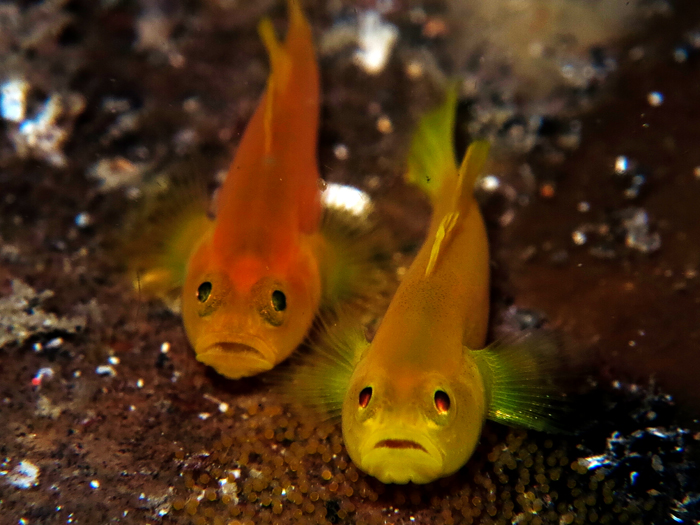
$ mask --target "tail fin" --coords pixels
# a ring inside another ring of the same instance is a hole
[[[291,399],[320,418],[335,422],[339,421],[343,403],[353,372],[361,354],[368,344],[363,331],[350,316],[341,316],[333,321],[321,320],[318,339],[310,343],[307,351],[301,350],[292,357],[289,368],[280,370],[273,381],[277,384],[277,388],[283,392],[285,399]]]
[[[413,136],[408,161],[408,168],[405,178],[407,182],[416,185],[430,197],[431,201],[435,202],[445,178],[454,176],[457,171],[453,147],[453,137],[457,99],[457,89],[456,85],[448,90],[445,100],[442,104],[422,117]]]
[[[495,343],[483,350],[473,351],[465,349],[473,355],[483,379],[489,401],[488,418],[509,426],[520,426],[542,431],[564,432],[561,423],[567,405],[561,389],[555,383],[556,378],[560,379],[557,346],[552,338],[538,333],[529,333],[514,339]]]

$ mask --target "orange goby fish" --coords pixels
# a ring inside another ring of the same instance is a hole
[[[284,46],[277,41],[269,19],[261,23],[260,32],[269,53],[272,71],[264,94],[243,136],[225,181],[219,191],[217,216],[214,227],[204,237],[190,258],[183,289],[182,312],[185,328],[199,360],[230,378],[267,371],[293,351],[309,329],[321,300],[321,277],[316,252],[319,242],[319,225],[321,210],[316,144],[319,115],[319,77],[310,29],[297,2],[290,2],[290,25]]]
[[[216,217],[210,220],[201,199],[190,199],[191,204],[176,207],[168,224],[160,228],[159,252],[153,257],[137,257],[131,268],[141,271],[138,285],[149,294],[163,297],[173,290],[180,291],[183,322],[197,359],[232,379],[267,371],[283,360],[302,342],[320,308],[330,309],[343,302],[368,303],[385,281],[373,263],[379,259],[370,239],[376,231],[367,217],[367,207],[354,214],[322,207],[321,181],[317,164],[317,139],[319,119],[319,76],[310,27],[297,1],[288,0],[290,23],[284,43],[278,41],[268,18],[259,23],[259,32],[270,56],[271,72],[264,93],[244,133],[226,177],[218,193]],[[363,193],[345,188],[357,199]]]
[[[433,214],[425,243],[404,275],[371,343],[352,320],[337,322],[291,372],[290,391],[304,403],[341,418],[344,442],[350,458],[360,469],[386,483],[427,483],[455,472],[468,461],[478,442],[485,419],[543,430],[555,427],[551,417],[552,399],[548,373],[551,348],[542,338],[530,336],[484,348],[489,314],[489,249],[484,223],[473,192],[489,149],[485,141],[472,142],[459,169],[456,165],[451,145],[457,92],[453,89],[444,105],[423,117],[415,137],[409,161],[409,181],[423,188],[433,201]]]

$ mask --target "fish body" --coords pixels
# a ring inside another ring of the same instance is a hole
[[[270,56],[271,72],[265,92],[243,136],[226,178],[219,191],[216,217],[212,229],[205,234],[189,259],[182,294],[182,313],[186,332],[199,360],[228,377],[235,378],[268,370],[291,353],[307,332],[317,311],[321,297],[321,279],[317,255],[320,242],[319,226],[321,213],[319,178],[316,149],[319,112],[319,78],[310,28],[297,2],[290,1],[290,25],[285,43],[278,43],[269,20],[261,22],[260,31]]]
[[[333,205],[323,206],[320,177],[317,162],[317,143],[320,101],[319,76],[310,28],[297,0],[288,0],[290,22],[285,41],[279,43],[268,18],[260,23],[259,32],[270,56],[271,70],[266,89],[244,133],[217,198],[215,218],[211,218],[201,191],[191,191],[193,184],[176,187],[158,216],[155,227],[141,235],[130,267],[138,274],[137,287],[145,294],[167,299],[178,293],[185,331],[198,360],[214,368],[218,373],[234,379],[267,371],[286,358],[303,340],[320,310],[328,314],[341,305],[367,310],[390,281],[385,278],[384,262],[378,263],[382,240],[366,206],[357,215]],[[336,196],[349,194],[334,188]],[[350,195],[357,201],[357,190]]]
[[[455,165],[451,139],[457,91],[451,91],[441,107],[421,119],[409,160],[408,180],[423,188],[433,201],[433,214],[426,240],[403,278],[370,344],[354,327],[338,322],[293,373],[291,384],[304,404],[317,406],[332,416],[340,413],[344,441],[351,459],[360,469],[386,483],[426,483],[453,473],[466,463],[477,445],[486,418],[542,429],[547,427],[547,389],[542,390],[544,369],[533,350],[535,339],[483,350],[488,322],[489,300],[489,250],[484,223],[472,190],[487,157],[488,144],[482,141],[471,143],[460,168]]]
[[[465,463],[476,446],[487,411],[486,391],[477,364],[469,348],[483,348],[488,320],[489,298],[489,261],[488,242],[483,221],[473,194],[474,181],[481,168],[487,147],[483,142],[471,146],[465,162],[466,171],[458,175],[457,167],[446,165],[445,169],[455,169],[441,175],[442,185],[426,241],[405,275],[370,345],[365,351],[353,374],[343,406],[342,421],[344,439],[350,455],[360,468],[384,482],[405,483],[409,481],[423,483],[455,471]]]

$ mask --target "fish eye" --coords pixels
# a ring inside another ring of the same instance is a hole
[[[209,298],[212,291],[212,285],[210,281],[205,281],[198,286],[197,293],[197,297],[198,301],[202,303],[206,302]]]
[[[449,411],[451,402],[449,395],[445,392],[441,390],[437,390],[434,395],[434,402],[437,410],[439,414],[445,414]]]
[[[362,389],[359,395],[359,405],[362,409],[366,407],[371,399],[372,395],[372,387],[369,386]]]
[[[271,298],[273,308],[277,311],[280,312],[285,310],[287,305],[286,302],[286,296],[282,291],[278,290],[273,290]]]

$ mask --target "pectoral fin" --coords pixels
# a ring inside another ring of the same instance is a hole
[[[296,400],[299,405],[326,420],[339,421],[345,396],[350,384],[352,374],[362,353],[368,345],[363,331],[352,318],[343,316],[338,320],[320,322],[317,339],[311,343],[306,351],[301,350],[294,355],[288,369],[281,370],[273,380],[286,399]]]
[[[465,350],[472,353],[484,381],[489,405],[487,418],[511,426],[518,426],[543,431],[563,431],[560,422],[566,409],[566,402],[561,389],[554,383],[559,369],[557,348],[552,338],[539,333],[529,333],[517,338],[496,343],[482,350],[475,351]]]
[[[183,180],[169,181],[165,190],[155,195],[148,191],[140,209],[136,212],[126,233],[123,251],[135,288],[145,296],[171,300],[178,296],[180,288],[184,282],[189,258],[200,241],[212,231],[214,222],[208,215],[208,200],[203,182],[190,178]]]

